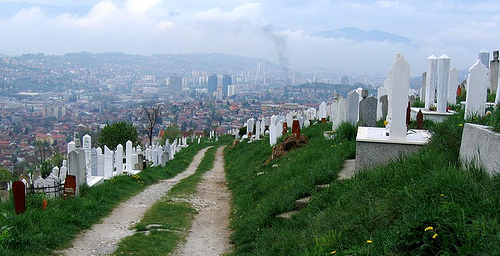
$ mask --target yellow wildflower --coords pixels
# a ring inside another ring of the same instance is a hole
[[[435,239],[437,238],[438,234],[437,233],[433,235],[432,238]]]
[[[366,242],[369,244],[373,243],[372,242],[372,240],[367,240]]]
[[[440,194],[441,197],[444,197],[444,194]]]
[[[333,251],[329,254],[333,254],[332,255],[336,253],[336,251]]]
[[[457,125],[460,127],[463,127],[463,124],[461,123]]]
[[[434,227],[430,226],[424,229],[426,230],[423,231],[431,231],[434,229],[432,228]]]
[[[384,120],[384,125],[387,125],[388,124],[387,120]]]

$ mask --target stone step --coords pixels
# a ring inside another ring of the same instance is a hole
[[[318,192],[330,187],[330,184],[324,184],[320,185],[317,185],[316,189]]]
[[[299,199],[295,201],[295,208],[296,210],[300,210],[306,207],[310,201],[311,200],[311,196],[307,196],[309,197],[306,197]]]
[[[356,172],[355,166],[356,160],[354,159],[349,159],[345,161],[343,166],[341,170],[338,175],[338,179],[340,180],[349,179],[353,177]]]
[[[277,215],[275,216],[278,218],[287,219],[291,219],[293,215],[297,214],[298,213],[300,212],[296,210],[294,210],[289,212],[288,212]]]

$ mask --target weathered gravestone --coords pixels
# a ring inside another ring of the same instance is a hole
[[[293,120],[292,129],[292,134],[293,132],[296,136],[296,139],[300,139],[301,133],[300,125],[299,120]]]
[[[417,125],[417,129],[422,129],[423,127],[423,114],[421,110],[419,110],[419,112],[417,114],[416,119]]]
[[[168,152],[166,152],[164,151],[161,156],[161,167],[165,167],[168,161],[169,157]],[[139,170],[138,168],[135,169]],[[141,164],[142,166],[142,163]]]
[[[386,119],[388,112],[388,95],[384,95],[380,97],[379,104],[381,104],[382,120],[386,120]]]
[[[375,127],[376,125],[377,111],[377,99],[373,97],[367,97],[368,92],[367,90],[363,90],[362,95],[363,95],[363,99],[359,103],[359,124],[360,126],[369,127]]]
[[[285,135],[288,131],[288,126],[287,122],[283,122],[282,131],[282,135]]]
[[[73,175],[68,175],[66,178],[65,185],[64,183],[63,195],[64,199],[66,199],[70,197],[74,197],[75,196],[77,192],[77,188],[76,177]]]
[[[26,208],[26,188],[25,184],[21,181],[15,181],[13,184],[13,197],[15,206],[15,210],[17,214],[20,214],[25,212]]]
[[[32,180],[35,180],[39,178],[37,177],[41,177],[41,171],[39,169],[35,169],[32,176]]]

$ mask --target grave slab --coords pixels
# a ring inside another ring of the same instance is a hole
[[[407,133],[406,138],[400,139],[390,139],[386,134],[386,128],[364,127],[358,127],[358,131],[356,141],[356,164],[355,169],[359,171],[363,169],[376,167],[386,164],[390,161],[398,158],[403,155],[407,155],[415,152],[427,143],[431,137],[431,134],[425,130],[411,130]]]
[[[474,164],[478,167],[484,168],[488,174],[492,176],[495,174],[500,173],[500,160],[498,156],[500,149],[500,133],[496,133],[490,130],[488,126],[479,125],[475,124],[465,123],[461,141],[460,154],[460,158],[464,166],[470,164]]]

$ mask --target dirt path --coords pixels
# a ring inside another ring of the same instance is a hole
[[[227,188],[223,159],[223,147],[220,147],[217,151],[213,169],[204,174],[202,181],[198,184],[196,193],[192,201],[198,212],[193,222],[185,243],[179,246],[174,255],[183,256],[206,255],[220,255],[233,249],[229,242],[229,237],[231,233],[229,226],[230,203],[232,198],[230,193]]]
[[[176,184],[185,178],[193,174],[196,170],[205,153],[208,148],[204,148],[194,158],[192,162],[185,171],[172,178],[167,180],[163,180],[156,184],[150,186],[142,192],[116,207],[110,215],[103,219],[102,223],[93,225],[90,229],[78,235],[76,239],[72,241],[72,247],[57,253],[68,255],[104,255],[113,253],[116,250],[118,242],[123,238],[134,234],[134,231],[128,228],[140,221],[145,211],[151,206]]]

